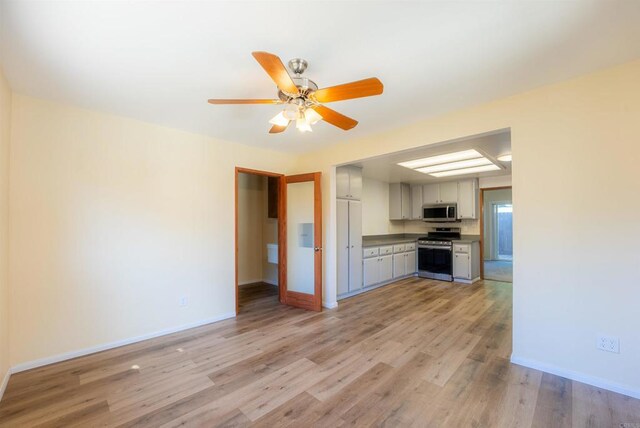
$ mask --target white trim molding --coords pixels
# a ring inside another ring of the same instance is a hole
[[[625,395],[634,398],[640,399],[640,390],[603,379],[578,372],[558,367],[537,361],[516,356],[512,354],[510,360],[514,364],[538,370],[590,385]]]
[[[240,286],[252,284],[258,284],[264,282],[264,280],[262,279],[250,279],[252,280],[248,280],[240,281],[238,282],[238,286]]]
[[[12,369],[10,368],[9,367],[0,385],[0,400],[1,402],[4,393],[8,384],[8,382],[12,373]]]
[[[333,301],[335,302],[322,302],[322,306],[327,309],[332,309],[337,307],[338,305],[337,301]]]
[[[47,365],[111,349],[174,333],[205,325],[235,317],[235,311],[215,317],[198,321],[191,323],[154,332],[135,337],[125,339],[95,346],[87,348],[23,363],[13,366],[10,370],[11,373],[16,373]]]

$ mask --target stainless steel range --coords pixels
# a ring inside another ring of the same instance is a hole
[[[460,228],[437,228],[433,231],[429,232],[427,236],[423,237],[418,240],[418,275],[421,277],[449,281],[453,281],[453,263],[452,250],[453,248],[452,239],[460,239]]]

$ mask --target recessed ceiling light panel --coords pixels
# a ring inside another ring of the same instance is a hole
[[[463,151],[446,154],[424,158],[398,163],[398,165],[408,168],[413,169],[442,164],[458,161],[471,159],[482,158],[483,156],[475,150],[472,149]]]
[[[491,171],[502,169],[495,164],[491,164],[487,165],[475,167],[461,169],[451,170],[440,172],[431,173],[430,175],[436,177],[443,177],[459,175]]]
[[[415,169],[416,171],[421,172],[427,174],[438,172],[461,169],[466,168],[479,166],[488,165],[492,164],[490,160],[486,158],[482,157],[481,158],[465,160],[463,161],[453,162]]]

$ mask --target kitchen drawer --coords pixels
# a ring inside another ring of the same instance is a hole
[[[454,253],[469,253],[470,251],[470,245],[466,244],[454,244],[453,249]]]
[[[363,258],[368,258],[377,257],[379,254],[379,248],[377,247],[372,247],[370,248],[365,248],[363,251]]]
[[[381,246],[383,247],[379,247],[379,255],[381,256],[393,254],[393,246]]]
[[[406,244],[405,245],[405,251],[414,251],[416,248],[416,244],[414,243],[408,243]]]
[[[393,252],[396,253],[400,253],[405,252],[405,244],[397,244],[393,246]]]

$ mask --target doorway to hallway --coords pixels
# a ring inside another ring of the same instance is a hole
[[[481,232],[483,236],[483,279],[507,282],[513,282],[513,215],[512,192],[511,186],[502,188],[490,188],[482,190],[482,218],[483,226]]]

